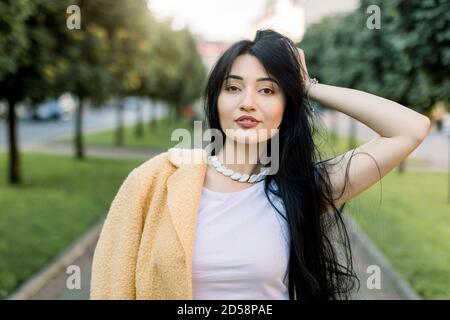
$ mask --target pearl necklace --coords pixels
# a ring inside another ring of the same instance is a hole
[[[239,173],[227,168],[218,160],[217,156],[208,156],[208,163],[212,165],[215,169],[217,171],[225,176],[230,177],[230,178],[239,182],[246,182],[253,183],[258,182],[264,179],[267,175],[269,171],[269,167],[262,167],[259,174],[252,174],[251,176],[247,174],[243,174]]]

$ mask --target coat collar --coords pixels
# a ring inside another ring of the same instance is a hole
[[[180,167],[186,165],[206,164],[207,154],[206,150],[199,148],[190,149],[180,148],[170,148],[168,151],[168,157],[170,162],[177,167]]]
[[[172,148],[168,150],[168,159],[177,169],[171,174],[167,180],[167,200],[170,216],[181,243],[184,250],[188,278],[189,292],[192,296],[192,255],[194,239],[201,194],[207,167],[207,155],[205,149],[190,149]]]

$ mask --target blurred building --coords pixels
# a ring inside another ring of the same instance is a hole
[[[267,0],[265,7],[265,12],[254,24],[248,34],[248,37],[252,39],[255,35],[257,30],[260,29],[271,28],[287,36],[296,42],[298,42],[303,36],[305,29],[305,0]]]
[[[258,29],[267,28],[272,28],[289,36],[296,42],[301,40],[307,27],[312,24],[319,22],[323,17],[356,9],[359,4],[359,0],[341,0],[337,1],[331,0],[266,0],[262,16],[258,18],[246,33],[248,39],[253,39]],[[205,64],[209,70],[218,58],[231,44],[231,42],[206,40],[202,35],[198,34],[196,36],[198,50],[203,58]]]
[[[306,28],[310,25],[319,22],[323,17],[336,14],[341,13],[352,11],[359,7],[359,0],[341,0],[337,1],[331,0],[304,0],[305,18],[305,24]]]
[[[197,39],[197,47],[198,51],[202,57],[205,65],[209,71],[218,58],[232,43],[220,41],[209,41],[204,39],[197,35],[196,41]]]
[[[291,38],[294,42],[298,42],[302,39],[306,29],[310,25],[320,21],[323,17],[339,13],[346,12],[356,9],[359,4],[359,0],[341,0],[337,1],[331,0],[266,0],[264,14],[258,19],[255,22],[249,31],[247,37],[253,39],[258,29],[268,28],[272,28],[281,33]]]

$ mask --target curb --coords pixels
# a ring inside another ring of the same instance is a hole
[[[85,146],[86,157],[92,158],[128,160],[147,160],[163,152],[167,151],[167,149],[155,149],[151,148],[147,149],[131,149],[110,147],[98,146]],[[46,154],[72,156],[74,152],[73,148],[69,145],[61,143],[57,143],[51,142],[52,143],[38,144],[29,146],[23,151],[28,151]]]
[[[422,300],[422,299],[405,279],[394,269],[392,265],[386,257],[363,231],[356,221],[350,217],[350,215],[345,212],[343,218],[345,222],[349,227],[350,238],[352,238],[361,245],[369,256],[376,261],[378,266],[383,270],[383,275],[388,278],[398,292],[403,296],[405,300]]]
[[[8,300],[27,300],[36,294],[52,279],[62,272],[74,261],[85,253],[88,247],[95,242],[100,232],[103,225],[104,220],[103,218],[86,232],[77,240],[59,255],[49,264],[31,277],[14,292],[5,299]]]

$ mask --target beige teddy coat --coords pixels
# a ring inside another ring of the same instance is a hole
[[[188,149],[173,148],[152,158],[131,171],[121,186],[111,204],[98,241],[93,258],[90,294],[90,299],[192,299],[192,254],[197,214],[207,167],[205,149]]]

